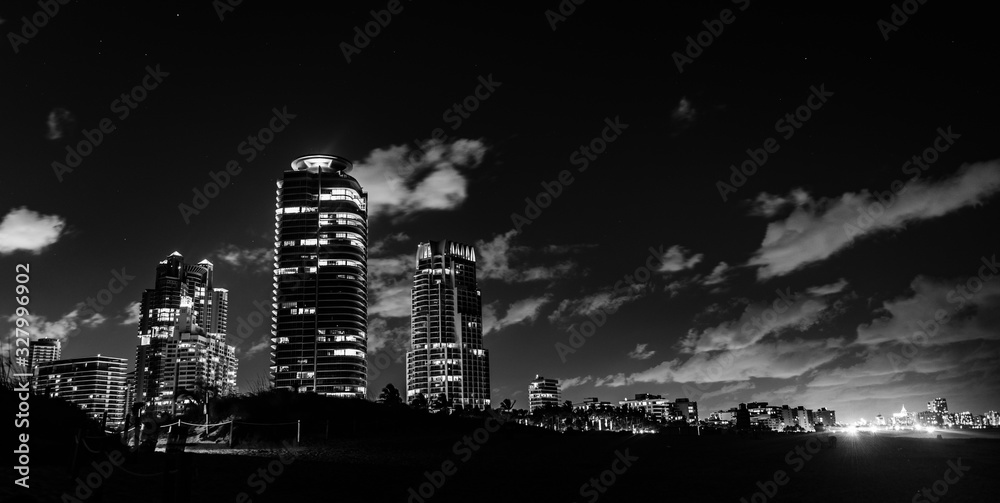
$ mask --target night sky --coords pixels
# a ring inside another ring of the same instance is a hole
[[[35,2],[4,3],[2,13],[0,147],[0,286],[13,294],[16,264],[29,263],[32,335],[64,338],[63,357],[105,354],[135,359],[137,302],[152,283],[157,262],[176,250],[193,263],[206,258],[216,264],[215,285],[230,289],[229,331],[240,355],[239,384],[244,391],[267,375],[269,322],[237,335],[237,325],[270,300],[275,182],[293,159],[306,154],[335,154],[351,159],[370,200],[370,395],[390,382],[403,389],[414,253],[420,241],[449,239],[476,245],[495,401],[508,397],[527,408],[527,384],[536,374],[564,380],[564,399],[617,401],[641,392],[696,399],[702,416],[747,401],[834,408],[840,421],[923,408],[932,397],[947,397],[951,410],[980,414],[999,406],[1000,274],[996,261],[1000,161],[995,29],[982,11],[930,0],[895,26],[891,1],[846,7],[837,3],[703,2],[683,7],[592,1],[577,5],[551,0],[529,6],[367,2],[350,5],[246,2],[223,10],[224,2],[68,3],[34,32],[23,24],[41,9]],[[377,10],[397,10],[363,48],[349,47]],[[6,294],[0,314],[12,335],[16,303]],[[87,154],[72,168],[66,153],[81,146]],[[128,283],[95,301],[117,276]],[[227,186],[197,199],[215,177]]]

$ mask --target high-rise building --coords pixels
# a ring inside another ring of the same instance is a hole
[[[677,398],[673,403],[669,415],[668,420],[682,420],[688,423],[696,423],[699,418],[697,402],[690,401],[688,398]]]
[[[175,252],[157,265],[154,288],[145,290],[142,297],[138,330],[139,344],[137,349],[134,402],[155,406],[157,411],[173,411],[177,400],[182,394],[207,390],[221,395],[236,392],[236,375],[238,364],[234,346],[227,343],[228,290],[213,286],[213,264],[206,260],[193,264],[185,264],[182,254]]]
[[[648,418],[655,420],[660,420],[667,417],[672,409],[673,403],[671,400],[662,398],[662,396],[657,394],[640,393],[635,395],[634,399],[627,399],[619,401],[619,406],[627,408],[642,410]]]
[[[365,398],[367,385],[367,300],[368,196],[357,180],[348,174],[353,168],[352,162],[339,156],[311,155],[295,159],[277,183],[276,202],[272,311],[271,380],[274,387],[341,397]]]
[[[826,426],[832,426],[836,424],[836,420],[835,411],[829,410],[824,407],[819,409],[814,412],[814,415],[816,422],[824,424]]]
[[[64,399],[78,406],[89,416],[100,423],[107,414],[107,426],[112,428],[122,425],[124,421],[127,362],[125,358],[120,358],[97,355],[89,357],[53,361],[39,364],[37,370],[37,389],[39,393]]]
[[[529,385],[529,411],[548,406],[559,406],[561,398],[561,390],[558,380],[554,379],[547,379],[537,374],[534,379]]]
[[[429,401],[443,393],[456,405],[461,405],[465,408],[485,408],[491,404],[489,353],[483,344],[482,301],[476,278],[476,254],[472,246],[445,240],[420,243],[417,250],[414,283],[411,293],[411,350],[407,352],[407,401],[422,393]]]
[[[948,409],[947,400],[939,397],[932,400],[927,403],[927,410],[931,412],[942,414],[948,413]]]
[[[36,372],[37,368],[40,364],[61,359],[61,340],[53,338],[39,338],[29,342],[29,366],[30,372]]]

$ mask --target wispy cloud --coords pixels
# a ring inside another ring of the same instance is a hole
[[[368,251],[370,256],[382,255],[386,250],[387,247],[395,243],[408,241],[410,238],[405,232],[398,232],[396,233],[390,234],[382,239],[371,242]]]
[[[368,334],[368,345],[367,349],[370,354],[378,353],[383,351],[390,355],[394,355],[394,361],[401,361],[405,359],[405,353],[409,349],[410,337],[410,327],[408,323],[397,323],[392,327],[390,321],[383,318],[376,318],[369,321]]]
[[[676,129],[681,130],[688,128],[696,120],[697,112],[692,102],[686,97],[682,97],[671,113],[671,122]],[[678,131],[676,131],[671,134],[676,135]]]
[[[124,311],[125,316],[123,320],[120,324],[123,325],[133,325],[138,324],[141,316],[141,303],[137,301],[133,301],[127,305]]]
[[[628,355],[630,358],[640,360],[645,360],[653,356],[656,352],[655,350],[651,350],[647,351],[646,349],[648,345],[647,343],[642,343],[636,345],[635,349],[629,352]]]
[[[0,254],[9,254],[22,249],[38,254],[46,247],[58,241],[65,227],[65,222],[61,217],[54,215],[43,215],[24,207],[11,210],[0,223]]]
[[[1000,160],[965,166],[950,178],[934,182],[917,179],[908,181],[890,203],[886,195],[879,196],[888,201],[883,205],[871,192],[847,193],[837,198],[816,200],[795,192],[787,199],[797,206],[787,217],[769,224],[761,246],[748,263],[759,267],[757,276],[762,280],[787,274],[809,264],[821,261],[852,245],[856,239],[884,231],[902,229],[906,223],[940,217],[964,207],[981,203],[1000,189]],[[777,201],[759,205],[758,213],[774,215]]]
[[[49,112],[47,120],[48,131],[46,138],[50,140],[54,140],[63,138],[67,131],[75,122],[75,116],[69,111],[63,108],[55,108]]]
[[[214,258],[234,268],[241,270],[255,272],[271,272],[273,269],[273,249],[268,247],[250,248],[242,248],[232,244],[229,244],[217,250],[213,254]]]
[[[838,281],[831,284],[818,286],[807,289],[807,293],[811,295],[818,296],[830,295],[838,293],[844,290],[849,283],[843,278]]]
[[[669,273],[678,272],[692,268],[702,260],[703,254],[697,254],[691,255],[689,250],[679,245],[675,245],[668,249],[661,258],[661,265],[658,271]]]
[[[577,317],[585,317],[600,311],[607,314],[615,313],[621,307],[644,297],[649,291],[648,286],[641,284],[635,284],[618,290],[610,290],[589,294],[578,298],[561,300],[557,307],[548,317],[549,323],[567,322]]]
[[[725,282],[726,275],[732,268],[725,262],[720,262],[711,272],[708,276],[701,280],[701,284],[707,286],[713,286]]]
[[[538,316],[542,307],[551,301],[551,295],[548,294],[540,297],[533,297],[519,300],[509,304],[503,315],[499,315],[494,302],[483,307],[484,314],[483,315],[485,328],[484,334],[497,332],[509,326],[524,322],[533,322]]]
[[[515,282],[549,280],[567,276],[575,269],[576,265],[572,260],[563,260],[550,266],[537,266],[524,263],[524,258],[529,252],[528,248],[515,246],[513,242],[520,232],[513,229],[505,233],[496,235],[489,241],[481,240],[476,243],[477,255],[477,275],[479,279],[495,279],[510,283]]]
[[[391,257],[370,258],[368,262],[368,275],[370,300],[369,315],[391,318],[410,317],[410,290],[412,286],[412,276],[414,272],[414,256],[405,254],[401,254]]]
[[[368,209],[372,219],[382,216],[403,218],[416,212],[432,210],[449,210],[459,207],[466,199],[468,182],[463,171],[479,167],[487,150],[486,144],[479,140],[459,139],[449,144],[427,139],[421,146],[423,153],[406,145],[396,145],[371,151],[363,161],[356,162],[356,168],[351,173],[369,193]]]
[[[581,386],[593,381],[593,377],[589,375],[585,376],[581,376],[563,379],[559,379],[560,387],[563,391],[570,388],[575,387]]]
[[[107,319],[104,315],[92,312],[85,304],[81,303],[75,306],[73,310],[54,320],[50,320],[45,316],[34,313],[24,316],[10,315],[6,320],[13,325],[19,317],[27,320],[34,338],[52,338],[65,340],[77,334],[84,328],[95,328],[101,326]],[[10,335],[15,336],[15,330],[11,327]]]

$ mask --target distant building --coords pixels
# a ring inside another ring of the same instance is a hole
[[[619,402],[619,406],[629,408],[642,410],[648,418],[655,420],[665,420],[670,414],[672,410],[673,404],[672,400],[662,398],[661,395],[643,393],[641,394],[636,394],[634,399],[626,399]]]
[[[985,420],[985,425],[991,427],[996,427],[1000,426],[1000,413],[990,410],[992,411],[988,411],[984,414]]]
[[[137,348],[135,380],[135,391],[131,401],[154,407],[159,412],[174,412],[176,398],[183,393],[193,391],[199,386],[215,389],[218,394],[236,393],[236,375],[238,363],[234,346],[227,343],[228,289],[213,287],[213,264],[205,259],[197,264],[186,264],[181,254],[175,252],[157,264],[154,288],[145,290],[142,296],[138,329],[139,344]]]
[[[39,393],[64,399],[80,408],[99,424],[107,413],[107,427],[113,428],[123,425],[124,419],[127,363],[125,358],[120,358],[97,355],[98,356],[53,361],[40,364],[37,369],[37,389]]]
[[[755,429],[767,429],[775,431],[780,431],[782,427],[782,422],[781,407],[775,406],[769,406],[767,402],[751,402],[746,405],[749,416],[750,428]]]
[[[793,408],[783,404],[780,412],[782,420],[783,428],[798,426],[801,430],[810,431],[814,431],[813,414],[812,410],[806,409],[802,406],[798,406]]]
[[[667,419],[668,421],[675,420],[682,420],[690,424],[697,423],[699,417],[697,403],[689,400],[688,398],[677,398],[672,404]]]
[[[737,430],[749,430],[751,427],[750,412],[746,403],[740,403],[736,411],[736,419],[735,426]]]
[[[905,405],[903,405],[900,412],[893,413],[892,418],[892,427],[912,427],[914,424],[914,419],[913,414],[908,412],[905,408]]]
[[[731,425],[735,421],[736,413],[735,409],[732,409],[727,411],[720,410],[709,414],[708,421],[711,424],[718,426],[724,426]]]
[[[820,408],[814,412],[814,419],[816,423],[821,423],[825,426],[832,426],[836,424],[836,420],[835,411],[824,408]]]
[[[916,414],[916,424],[923,426],[936,426],[941,424],[941,414],[933,411],[921,411]]]
[[[61,340],[53,338],[39,338],[29,342],[29,368],[32,373],[40,364],[61,359]]]
[[[935,398],[927,403],[927,411],[934,412],[940,414],[944,414],[948,413],[947,399],[938,397],[940,398]]]
[[[559,406],[561,399],[561,392],[558,380],[554,379],[547,379],[537,374],[535,378],[529,385],[529,411],[533,411],[537,409],[550,405]]]

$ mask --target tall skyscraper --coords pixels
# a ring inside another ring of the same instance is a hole
[[[411,350],[407,352],[407,402],[421,393],[431,401],[443,393],[457,406],[484,408],[491,404],[489,362],[489,354],[483,345],[482,302],[476,279],[476,255],[472,246],[445,240],[420,243],[417,250],[414,283],[411,293]]]
[[[534,379],[529,385],[529,411],[548,406],[560,406],[561,392],[558,380],[554,379],[547,379],[537,374]]]
[[[367,194],[355,178],[348,174],[353,168],[352,162],[339,156],[311,155],[295,159],[277,183],[272,314],[271,379],[274,387],[341,397],[365,398],[367,383],[367,253],[368,243]]]
[[[122,425],[124,421],[127,359],[97,355],[89,357],[53,361],[40,364],[37,369],[37,389],[39,393],[62,398],[76,405],[97,422],[101,422],[107,413],[107,427],[116,427]]]
[[[177,396],[186,391],[193,391],[199,386],[214,388],[221,394],[236,392],[236,375],[238,363],[234,346],[227,343],[228,290],[213,286],[213,264],[206,259],[195,265],[185,263],[182,255],[175,252],[158,264],[154,288],[145,290],[142,297],[138,330],[139,342],[136,359],[134,402],[155,406],[157,411],[172,411]]]

